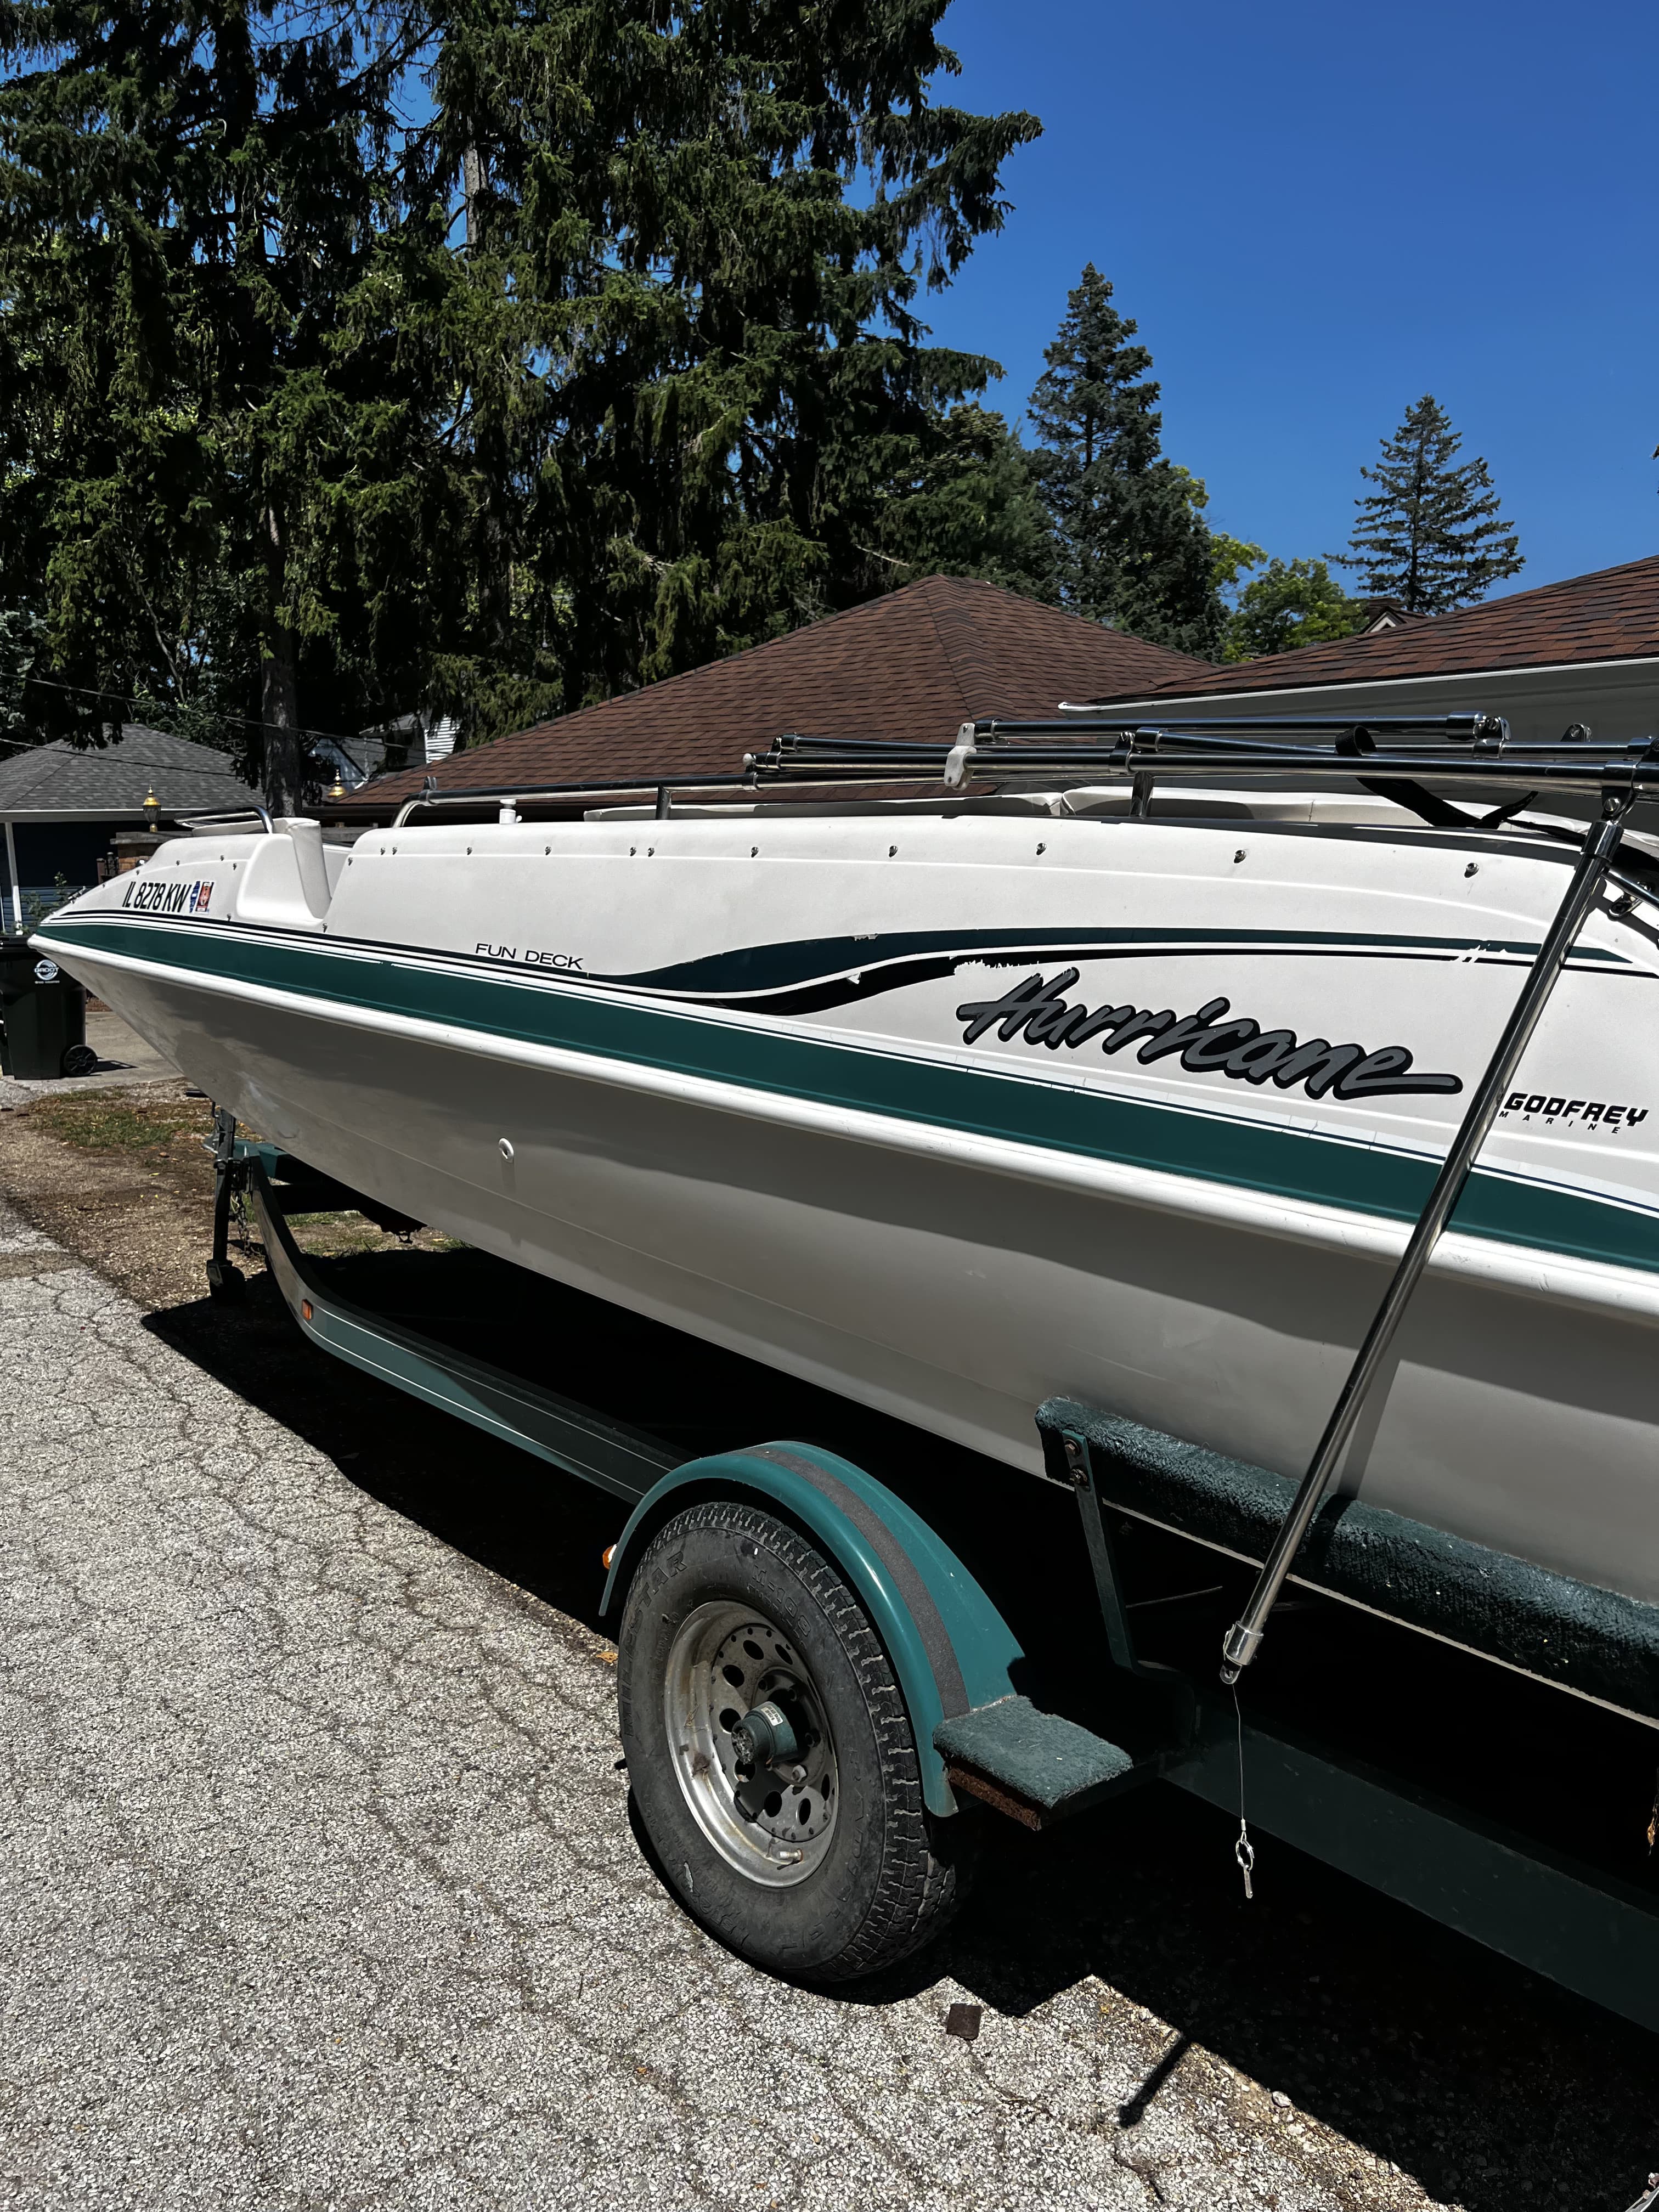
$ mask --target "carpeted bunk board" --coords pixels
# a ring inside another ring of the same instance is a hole
[[[1659,1607],[1565,1577],[1356,1499],[1329,1498],[1306,1537],[1293,1568],[1296,1580],[1644,1717],[1659,1719]],[[1287,1478],[1063,1398],[1042,1406],[1036,1418],[1051,1474],[1068,1482],[1063,1440],[1074,1436],[1087,1443],[1092,1480],[1103,1502],[1254,1562],[1263,1559],[1297,1487]]]

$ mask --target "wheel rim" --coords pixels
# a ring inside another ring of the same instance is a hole
[[[751,1608],[732,1600],[698,1606],[683,1623],[670,1650],[665,1686],[665,1716],[669,1748],[685,1800],[704,1835],[729,1865],[759,1884],[781,1887],[805,1881],[824,1859],[835,1831],[840,1794],[835,1747],[820,1694],[792,1638]],[[740,1766],[731,1732],[738,1721],[764,1702],[785,1712],[799,1747],[786,1765],[745,1772]]]

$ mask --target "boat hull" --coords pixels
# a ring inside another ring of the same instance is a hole
[[[37,939],[252,1128],[352,1187],[479,1247],[1041,1474],[1032,1413],[1047,1399],[1070,1398],[1285,1475],[1300,1474],[1562,893],[1572,852],[1549,839],[1387,832],[1368,825],[1066,818],[1077,794],[1014,814],[571,823],[370,832],[344,852],[302,823],[286,835],[182,840],[55,915]],[[1588,922],[1349,1448],[1339,1486],[1411,1520],[1634,1598],[1659,1598],[1659,903],[1639,882]]]
[[[185,976],[131,953],[105,957],[64,930],[54,942],[82,976],[240,1119],[321,1170],[483,1249],[873,1405],[1036,1474],[1042,1470],[1031,1413],[1053,1396],[1098,1406],[1285,1474],[1299,1473],[1383,1287],[1403,1227],[1291,1205],[1149,1172],[1114,1177],[1097,1162],[1040,1145],[1012,1146],[928,1123],[679,1073],[657,1062],[580,1051],[294,991]],[[1418,1296],[1346,1463],[1341,1487],[1401,1514],[1605,1588],[1659,1601],[1655,1506],[1659,1414],[1659,1322],[1638,1274],[1601,1267],[1601,1295],[1574,1293],[1570,1263],[1501,1265],[1478,1239],[1456,1237]],[[563,1375],[558,1346],[548,1346],[549,1379]]]

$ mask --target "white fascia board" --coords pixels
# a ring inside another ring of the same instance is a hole
[[[1374,710],[1376,696],[1427,688],[1477,685],[1486,688],[1607,689],[1607,678],[1622,676],[1632,688],[1644,680],[1659,689],[1659,656],[1644,656],[1586,663],[1537,664],[1519,667],[1453,672],[1415,677],[1379,677],[1335,683],[1313,682],[1284,688],[1186,695],[1169,694],[1134,700],[1118,699],[1097,702],[1114,717],[1133,714],[1152,718],[1209,708],[1244,708],[1266,713],[1300,704],[1305,707],[1328,701],[1339,703],[1346,695],[1364,694]]]

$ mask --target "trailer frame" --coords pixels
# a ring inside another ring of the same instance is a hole
[[[214,1251],[207,1272],[215,1297],[237,1296],[242,1281],[229,1256],[230,1223],[246,1200],[281,1296],[306,1338],[332,1356],[631,1504],[629,1524],[610,1553],[603,1614],[617,1619],[633,1564],[678,1499],[730,1494],[763,1498],[823,1546],[860,1595],[892,1657],[926,1761],[927,1802],[946,1817],[974,1799],[1036,1829],[1132,1789],[1161,1780],[1284,1841],[1638,2025],[1659,2032],[1659,1897],[1319,1741],[1244,1711],[1209,1678],[1149,1665],[1139,1650],[1111,1522],[1118,1512],[1156,1521],[1167,1509],[1133,1486],[1134,1449],[1109,1419],[1060,1400],[1035,1410],[1052,1475],[1073,1487],[1101,1613],[1114,1714],[1121,1713],[1127,1747],[1060,1715],[1041,1711],[1015,1687],[1018,1637],[941,1537],[871,1474],[810,1445],[769,1443],[688,1463],[664,1441],[340,1297],[300,1249],[287,1213],[386,1210],[274,1146],[239,1138],[225,1112],[216,1117]],[[1291,1578],[1347,1601],[1335,1515],[1328,1505]],[[1150,1441],[1201,1488],[1209,1462],[1267,1486],[1285,1481],[1164,1438]],[[1175,1531],[1255,1564],[1271,1492],[1252,1525],[1247,1511],[1226,1544],[1215,1527]],[[1652,1662],[1659,1665],[1659,1607],[1618,1615],[1616,1635],[1653,1629]]]

